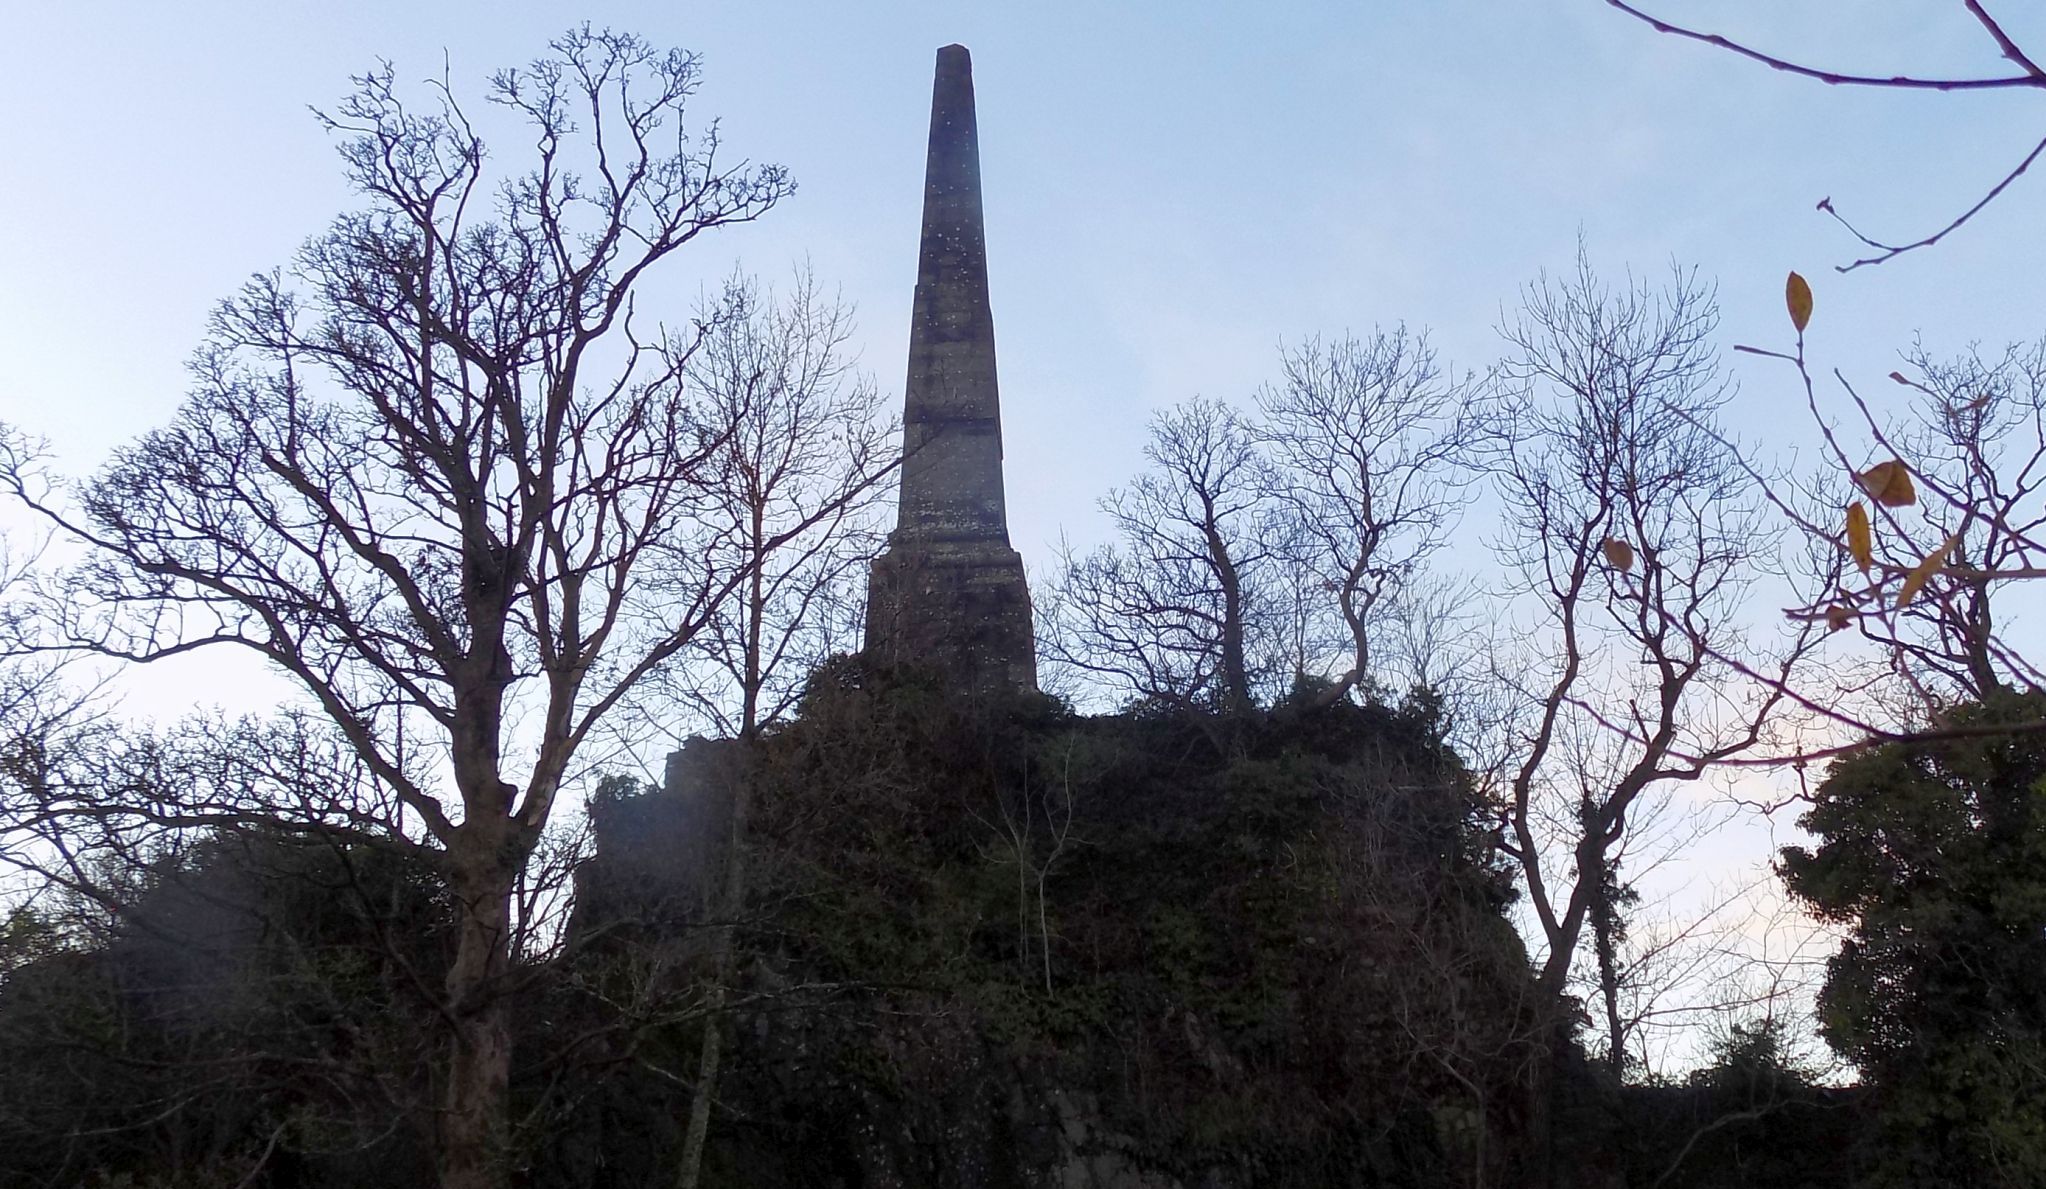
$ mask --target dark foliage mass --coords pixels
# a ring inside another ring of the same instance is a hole
[[[706,1169],[747,1184],[1039,1184],[1069,1168],[1119,1184],[1144,1176],[1310,1185],[1339,1183],[1365,1170],[1406,1183],[1459,1183],[1473,1163],[1509,1168],[1543,1021],[1518,940],[1499,912],[1507,895],[1464,773],[1435,736],[1431,705],[1334,707],[1243,730],[1223,755],[1210,734],[1178,714],[1075,719],[1047,698],[964,701],[931,685],[839,663],[818,674],[798,720],[761,751],[754,913],[741,924],[755,1006],[736,1011],[725,1129]],[[684,786],[599,807],[600,844],[629,870],[587,872],[585,887],[626,920],[661,916],[673,902],[644,856],[682,851],[719,828],[718,745],[695,745],[679,767]],[[684,1100],[673,1090],[594,1106],[628,1116],[602,1128],[644,1134],[679,1116]]]
[[[1752,1025],[1732,1024],[1717,1040],[1714,1064],[1693,1074],[1684,1084],[1636,1086],[1626,1089],[1618,1111],[1623,1135],[1624,1184],[1685,1189],[1732,1189],[1743,1186],[1847,1186],[1863,1184],[1875,1160],[1866,1143],[1866,1094],[1862,1089],[1817,1086],[1785,1049],[1782,1023],[1764,1020]]]
[[[1862,1069],[1873,1085],[1885,1155],[1881,1183],[2017,1186],[2046,1183],[2046,738],[2036,732],[1994,733],[1998,725],[2036,720],[2046,703],[2039,695],[2004,695],[1955,716],[1956,730],[1993,733],[1875,748],[1835,765],[1801,823],[1821,840],[1816,848],[1785,850],[1781,867],[1790,889],[1822,917],[1847,927],[1849,938],[1831,961],[1820,1003],[1822,1028],[1829,1041]]]
[[[345,1171],[361,1160],[412,1180],[432,1177],[419,1128],[431,1125],[430,1088],[420,1076],[432,1050],[420,983],[446,964],[448,908],[424,872],[393,866],[388,853],[342,850],[278,837],[214,837],[131,873],[117,899],[64,912],[16,911],[0,948],[0,1184],[234,1185],[255,1166],[269,1171],[269,1184],[357,1184]]]
[[[591,805],[600,849],[578,878],[578,907],[560,956],[522,965],[513,1088],[520,1183],[598,1188],[671,1184],[714,972],[713,925],[737,928],[721,1022],[727,1050],[702,1183],[745,1186],[1350,1185],[1843,1183],[1858,1141],[1852,1095],[1817,1090],[1781,1057],[1774,1032],[1734,1033],[1719,1067],[1686,1086],[1620,1091],[1576,1046],[1573,1006],[1542,994],[1503,910],[1512,893],[1485,807],[1439,733],[1431,699],[1363,706],[1303,690],[1255,721],[1198,720],[1176,711],[1081,719],[1039,696],[964,699],[918,679],[837,661],[816,674],[797,719],[758,743],[695,742],[677,757],[664,790],[611,781]],[[29,1184],[341,1186],[411,1184],[430,1178],[435,1045],[431,976],[447,962],[449,912],[429,875],[355,849],[259,836],[221,837],[162,858],[112,902],[19,914],[8,924],[0,995],[0,1182]],[[735,920],[716,917],[725,809],[738,779],[758,795],[746,852],[751,892]]]

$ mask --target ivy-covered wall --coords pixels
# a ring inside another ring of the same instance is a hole
[[[962,700],[905,675],[875,675],[848,662],[822,670],[796,722],[761,745],[740,945],[750,1006],[736,1011],[709,1169],[747,1170],[743,1185],[1214,1184],[1463,1184],[1512,1176],[1554,1006],[1536,1000],[1519,940],[1500,913],[1509,893],[1466,774],[1438,740],[1430,706],[1346,706],[1227,724],[1168,715],[1078,719],[1037,695]],[[701,859],[724,824],[721,745],[696,744],[669,788],[615,799],[598,810],[600,860],[585,877],[615,917],[675,921],[675,904],[706,904]],[[619,1107],[653,1127],[682,1113],[681,1090]]]

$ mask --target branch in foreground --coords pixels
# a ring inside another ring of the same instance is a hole
[[[1896,90],[1973,91],[2046,87],[2046,73],[1975,0],[1964,0],[1964,6],[1994,41],[2001,55],[2023,69],[2020,74],[1978,78],[1930,77],[1898,74],[1886,76],[1852,73],[1815,66],[1769,53],[1721,35],[1664,21],[1622,0],[1606,0],[1607,4],[1661,33],[1700,42],[1792,75],[1832,85],[1858,86]],[[2022,160],[1974,204],[1939,230],[1918,240],[1899,245],[1882,242],[1863,233],[1835,210],[1829,197],[1821,200],[1816,207],[1836,220],[1859,241],[1879,253],[1835,268],[1842,274],[1864,266],[1881,264],[1906,252],[1933,245],[1968,222],[1992,202],[2046,150],[2046,139],[2042,139]]]

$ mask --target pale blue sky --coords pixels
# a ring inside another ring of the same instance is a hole
[[[1485,364],[1499,307],[1539,268],[1567,264],[1580,227],[1602,266],[1656,269],[1673,256],[1720,279],[1729,340],[1782,341],[1781,276],[1797,266],[1819,290],[1814,349],[1877,378],[1914,328],[1941,345],[2036,334],[2042,327],[2041,185],[2024,184],[1946,246],[1842,279],[1828,272],[1853,246],[1811,207],[1824,194],[1876,231],[1915,236],[1964,206],[2038,135],[2041,95],[1902,95],[1819,87],[1656,34],[1595,0],[1449,0],[1397,3],[669,4],[255,3],[76,0],[15,7],[0,71],[0,155],[12,184],[0,189],[0,416],[51,437],[66,467],[88,469],[114,444],[170,415],[209,306],[251,272],[274,266],[350,201],[308,105],[331,103],[379,55],[412,80],[438,73],[445,50],[459,88],[535,53],[569,21],[585,17],[703,52],[708,76],[696,110],[721,117],[731,149],[792,167],[801,192],[766,221],[707,241],[669,274],[676,303],[739,262],[775,274],[804,254],[859,307],[864,359],[886,390],[900,390],[933,49],[954,40],[974,50],[1016,544],[1039,566],[1060,529],[1094,536],[1093,498],[1135,466],[1147,411],[1198,392],[1237,400],[1270,375],[1279,339],[1403,320],[1428,327],[1459,364]],[[1854,68],[1999,71],[1995,50],[1951,0],[1660,0],[1660,11]],[[1766,435],[1786,377],[1748,366],[1744,428]],[[2005,17],[2046,43],[2046,14],[2008,2]]]

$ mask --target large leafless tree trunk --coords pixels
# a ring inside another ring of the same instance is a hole
[[[737,430],[729,410],[692,404],[682,383],[696,336],[647,335],[634,313],[639,284],[701,233],[759,216],[791,188],[780,169],[726,162],[714,129],[686,134],[681,115],[700,78],[697,58],[584,26],[554,42],[551,56],[493,77],[488,99],[531,137],[530,168],[507,177],[488,170],[482,135],[444,82],[423,111],[404,102],[386,65],[326,118],[364,205],[307,243],[290,269],[256,278],[220,307],[193,365],[194,391],[172,424],[120,452],[71,507],[39,495],[16,466],[9,486],[91,550],[54,607],[72,644],[141,662],[227,644],[251,651],[293,677],[372,777],[375,796],[320,803],[247,800],[188,814],[195,825],[253,818],[423,852],[454,895],[457,937],[438,1006],[446,1029],[438,1130],[440,1178],[451,1189],[484,1189],[505,1184],[515,888],[586,742],[643,675],[671,661],[748,579],[746,563],[721,556],[697,511],[722,477],[711,463]],[[156,804],[157,820],[180,821],[178,805]],[[805,533],[833,512],[774,531]]]

